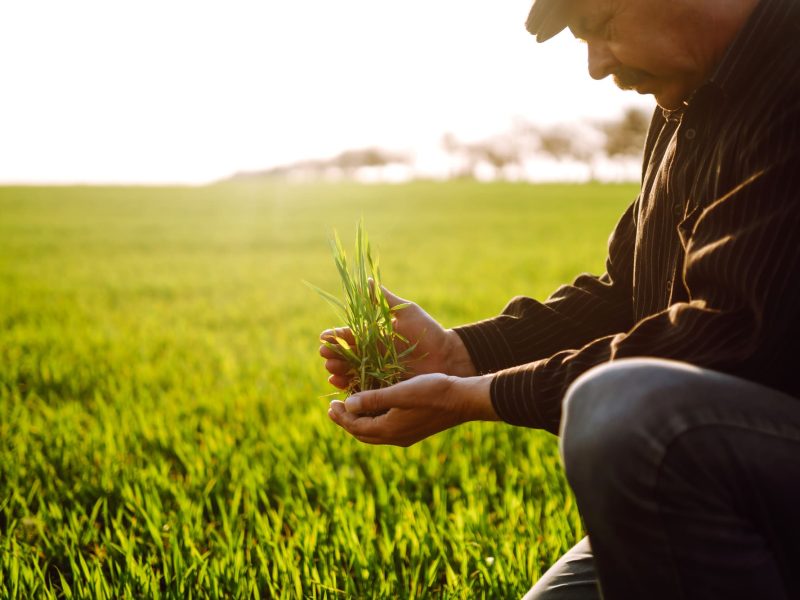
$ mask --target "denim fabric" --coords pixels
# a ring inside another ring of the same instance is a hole
[[[562,458],[590,537],[596,571],[605,600],[628,599],[800,599],[800,400],[751,382],[677,362],[653,359],[632,359],[615,362],[590,370],[576,381],[565,398],[561,438]],[[578,563],[564,556],[526,597],[533,599],[591,599],[589,548],[578,545]]]
[[[600,599],[593,562],[593,558],[588,538],[584,538],[563,556],[551,567],[525,596],[522,600],[596,600]]]

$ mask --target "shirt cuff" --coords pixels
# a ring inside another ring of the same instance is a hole
[[[452,328],[463,342],[478,373],[482,375],[495,372],[514,364],[514,354],[499,322],[509,317],[502,316]]]
[[[557,430],[557,423],[553,426],[545,421],[537,403],[534,378],[535,364],[529,364],[510,368],[497,372],[493,377],[490,388],[491,401],[495,411],[502,420],[512,425],[533,428],[543,428],[554,434]]]

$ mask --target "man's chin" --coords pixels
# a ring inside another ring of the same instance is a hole
[[[674,86],[662,85],[660,86],[655,86],[647,92],[653,95],[660,108],[667,110],[674,110],[682,108],[686,105],[686,102],[695,90],[685,85],[681,86]]]
[[[683,94],[679,94],[666,92],[651,92],[653,95],[659,107],[666,110],[675,110],[681,108],[685,105],[685,97]]]
[[[642,95],[652,95],[660,107],[667,110],[674,110],[683,107],[685,100],[689,95],[682,89],[676,89],[664,84],[655,77],[643,74],[640,77],[627,79],[614,76],[614,82],[620,89],[634,91]]]

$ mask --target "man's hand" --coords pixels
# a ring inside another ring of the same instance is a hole
[[[491,376],[462,378],[437,374],[427,374],[417,376],[384,389],[360,392],[349,397],[344,402],[332,401],[328,414],[330,418],[362,442],[373,444],[387,444],[407,447],[431,435],[465,422],[475,420],[498,420],[490,399]],[[377,416],[364,416],[376,413],[384,413]]]
[[[414,350],[405,360],[410,377],[427,373],[441,373],[463,377],[476,376],[476,371],[466,348],[458,335],[454,331],[445,329],[419,306],[396,296],[386,289],[381,288],[391,307],[403,303],[408,305],[395,312],[395,328],[398,333],[408,340],[411,345],[417,344]],[[349,372],[351,366],[333,350],[324,345],[320,349],[320,355],[326,359],[325,367],[330,373],[329,382],[337,388],[346,389],[352,376]],[[335,342],[335,336],[343,338],[350,344],[355,343],[348,328],[339,328],[335,330],[326,330],[320,336],[323,341]],[[405,346],[397,349],[402,352]]]

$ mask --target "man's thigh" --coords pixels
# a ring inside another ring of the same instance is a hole
[[[598,574],[608,597],[664,597],[800,597],[800,582],[794,568],[800,558],[800,430],[800,400],[737,378],[673,362],[641,359],[616,362],[585,374],[570,391],[566,400],[562,442],[567,471],[592,540]],[[774,585],[786,592],[761,594]]]

